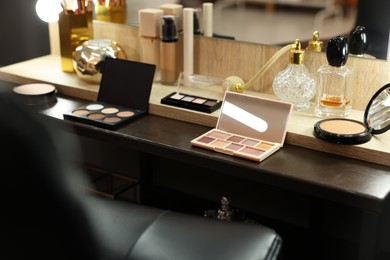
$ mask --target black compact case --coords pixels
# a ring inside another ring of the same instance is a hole
[[[129,122],[143,115],[148,113],[149,105],[149,101],[156,65],[115,58],[106,57],[104,64],[97,100],[64,114],[63,118],[105,128],[112,129]]]

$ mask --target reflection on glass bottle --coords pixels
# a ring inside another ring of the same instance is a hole
[[[283,101],[292,103],[294,105],[294,109],[299,110],[304,110],[310,108],[310,100],[315,96],[316,90],[316,81],[313,75],[309,72],[304,64],[304,55],[305,51],[301,49],[301,45],[299,40],[295,40],[290,51],[290,58],[288,66],[283,70],[278,73],[275,77],[273,83],[273,89],[274,93],[279,99]]]
[[[80,45],[84,42],[92,38],[93,38],[92,13],[91,5],[89,1],[69,1],[63,3],[63,11],[59,14],[58,27],[59,31],[60,47],[61,60],[62,70],[65,72],[74,72],[72,57],[76,47]],[[68,5],[64,4],[67,3]]]
[[[314,31],[312,36],[312,40],[309,41],[307,47],[305,51],[305,64],[309,71],[314,75],[318,74],[317,73],[318,68],[322,65],[320,57],[320,53],[322,52],[323,46],[323,41],[320,40],[320,36],[318,31]]]
[[[355,26],[350,32],[348,39],[349,51],[349,55],[351,56],[358,57],[375,59],[375,57],[371,55],[366,53],[366,52],[368,48],[368,36],[366,28],[363,26]]]
[[[352,72],[352,68],[345,65],[348,58],[348,44],[345,36],[335,36],[328,43],[326,53],[328,64],[321,66],[318,70],[319,82],[317,92],[315,114],[321,117],[325,116],[344,117],[348,115],[352,106],[352,102],[351,98],[352,94],[352,90],[350,85],[348,79]]]
[[[127,17],[126,12],[127,14],[126,0],[94,0],[95,19],[97,20],[116,23],[126,24],[127,20]]]

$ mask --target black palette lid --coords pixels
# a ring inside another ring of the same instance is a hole
[[[141,110],[147,112],[149,107],[149,101],[156,65],[115,58],[106,57],[104,64],[97,101],[108,103],[133,109]]]

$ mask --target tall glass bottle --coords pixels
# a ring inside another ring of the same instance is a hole
[[[310,108],[310,100],[315,96],[316,90],[316,81],[313,75],[309,72],[304,63],[304,57],[305,51],[301,47],[299,40],[295,40],[290,51],[289,59],[289,63],[287,67],[276,75],[273,81],[273,89],[274,93],[280,100],[292,103],[295,110],[304,110]]]
[[[352,72],[352,68],[345,65],[348,59],[348,47],[347,38],[344,36],[336,36],[329,40],[326,51],[326,55],[328,64],[322,66],[318,69],[319,83],[317,88],[317,92],[315,114],[317,116],[324,117],[328,116],[337,117],[346,117],[349,113],[352,107],[352,102],[351,98],[352,94],[351,83],[350,85],[348,79]]]

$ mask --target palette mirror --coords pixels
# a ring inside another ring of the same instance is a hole
[[[387,59],[389,19],[385,13],[386,7],[390,7],[390,2],[385,0],[370,1],[366,0],[280,0],[256,0],[252,1],[238,0],[152,0],[126,0],[127,18],[127,24],[138,27],[138,10],[145,8],[158,8],[159,5],[167,3],[179,3],[189,7],[201,7],[202,2],[212,2],[214,6],[214,13],[213,28],[216,33],[240,41],[273,45],[285,45],[298,37],[303,43],[310,41],[314,30],[318,30],[324,42],[334,36],[348,33],[356,24],[374,27],[375,36],[371,37],[367,53],[379,59]],[[358,15],[359,11],[364,9],[364,13]],[[385,31],[379,33],[379,29]]]
[[[379,89],[369,102],[364,117],[365,124],[369,126],[372,130],[372,134],[379,134],[385,132],[390,129],[390,84],[388,84]]]

